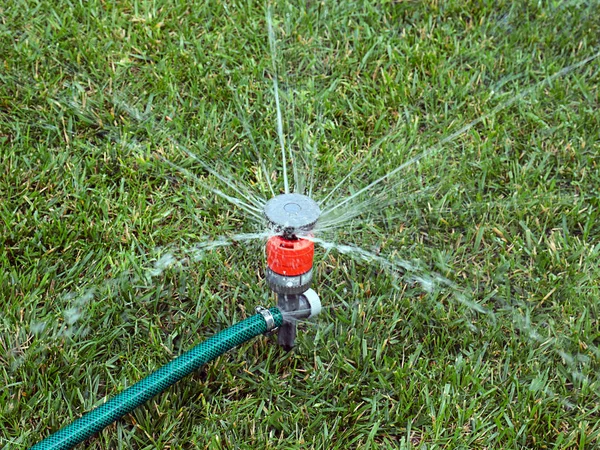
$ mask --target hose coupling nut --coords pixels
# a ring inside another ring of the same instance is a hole
[[[277,329],[274,318],[270,310],[262,306],[257,306],[255,309],[256,313],[262,315],[265,321],[267,330],[264,334],[268,336],[274,333]]]

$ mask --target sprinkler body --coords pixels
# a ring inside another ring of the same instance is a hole
[[[268,240],[266,248],[267,263],[266,280],[271,290],[277,294],[278,298],[277,305],[284,317],[283,323],[278,332],[278,342],[287,352],[293,348],[296,336],[296,321],[305,316],[304,311],[313,310],[317,303],[320,312],[320,302],[316,293],[310,289],[313,276],[314,242],[301,236],[310,237],[310,233],[314,227],[320,215],[320,210],[317,204],[311,198],[298,194],[284,194],[273,198],[265,206],[264,212],[270,226],[277,234]]]

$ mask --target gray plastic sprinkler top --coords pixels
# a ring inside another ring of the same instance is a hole
[[[314,227],[321,213],[320,209],[316,202],[310,198],[301,194],[293,193],[278,195],[267,202],[264,208],[264,213],[271,226],[278,233],[283,232],[284,236],[290,238],[298,234],[310,232]]]

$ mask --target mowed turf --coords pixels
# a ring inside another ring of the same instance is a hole
[[[218,192],[249,202],[231,186],[267,199],[285,187],[272,78],[278,78],[286,149],[292,188],[302,182],[317,200],[324,198],[350,173],[322,207],[326,210],[359,193],[324,220],[315,261],[315,286],[326,308],[313,324],[302,324],[296,350],[286,355],[271,337],[258,339],[218,359],[81,445],[90,449],[351,448],[595,448],[599,446],[600,270],[600,93],[600,17],[597,1],[236,2],[7,0],[0,13],[0,448],[27,448],[209,336],[275,301],[264,282],[264,241],[228,238],[265,229]],[[270,48],[267,17],[270,8],[276,49]],[[358,191],[383,177],[371,190]],[[231,178],[230,186],[215,174]]]

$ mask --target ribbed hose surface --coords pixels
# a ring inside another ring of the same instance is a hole
[[[62,450],[70,449],[97,433],[113,422],[136,408],[213,359],[233,348],[267,331],[266,322],[262,315],[257,314],[211,337],[106,402],[34,446],[29,450]],[[282,315],[276,307],[269,309],[274,318],[276,328],[282,325]]]

